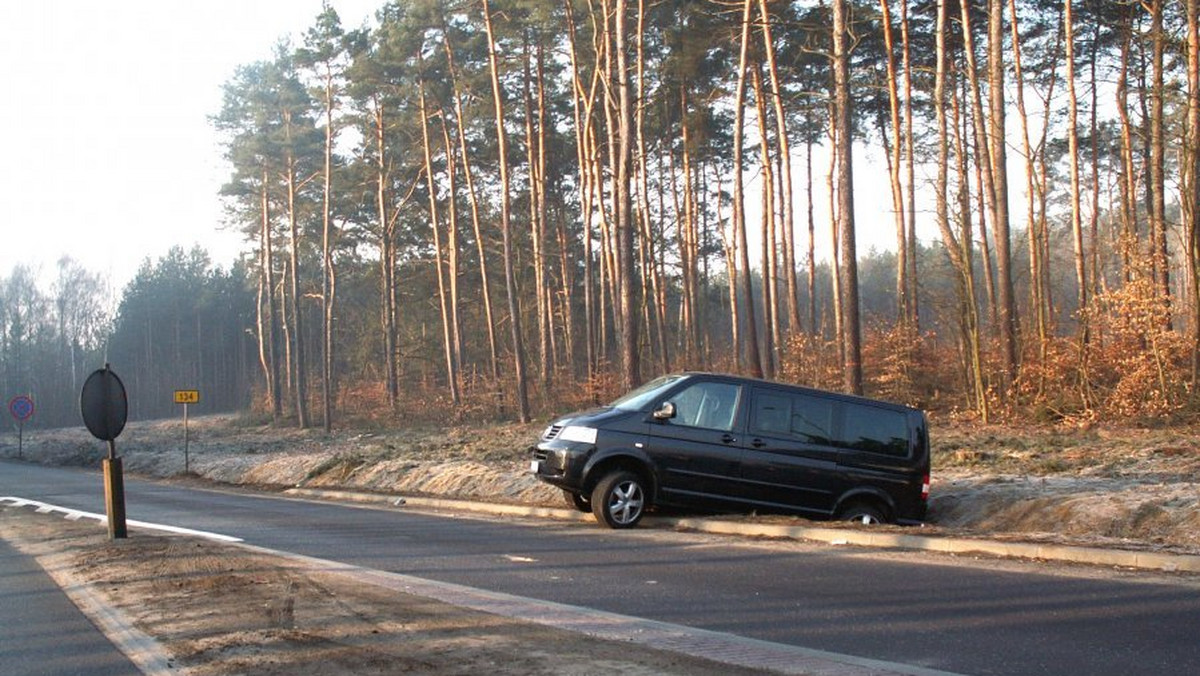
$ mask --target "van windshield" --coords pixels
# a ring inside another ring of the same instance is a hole
[[[669,375],[657,378],[627,393],[609,404],[613,408],[624,410],[640,410],[657,397],[659,393],[676,383],[685,376],[681,375]]]

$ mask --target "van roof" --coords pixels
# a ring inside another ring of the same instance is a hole
[[[922,412],[921,409],[903,404],[864,396],[850,394],[792,383],[782,382],[727,373],[706,371],[683,371],[667,375],[677,375],[687,377],[711,377],[732,380],[744,383],[761,385],[771,387],[782,387],[822,396],[829,396],[848,401],[855,401],[866,404],[891,407],[908,411]]]

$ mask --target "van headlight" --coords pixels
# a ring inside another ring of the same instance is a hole
[[[597,429],[590,427],[570,425],[563,428],[558,437],[560,440],[590,444],[595,444],[597,437]]]

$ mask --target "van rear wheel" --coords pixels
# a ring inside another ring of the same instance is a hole
[[[864,525],[876,525],[886,523],[882,513],[873,506],[859,503],[851,505],[841,512],[840,518],[845,521],[860,523]]]
[[[642,479],[638,474],[627,471],[618,471],[607,475],[598,483],[593,491],[590,502],[593,513],[600,523],[614,529],[633,528],[643,516],[646,505],[646,493]]]

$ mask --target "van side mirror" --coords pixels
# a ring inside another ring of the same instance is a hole
[[[653,412],[653,417],[657,420],[663,421],[671,419],[676,416],[676,409],[674,403],[666,400],[658,409]]]

